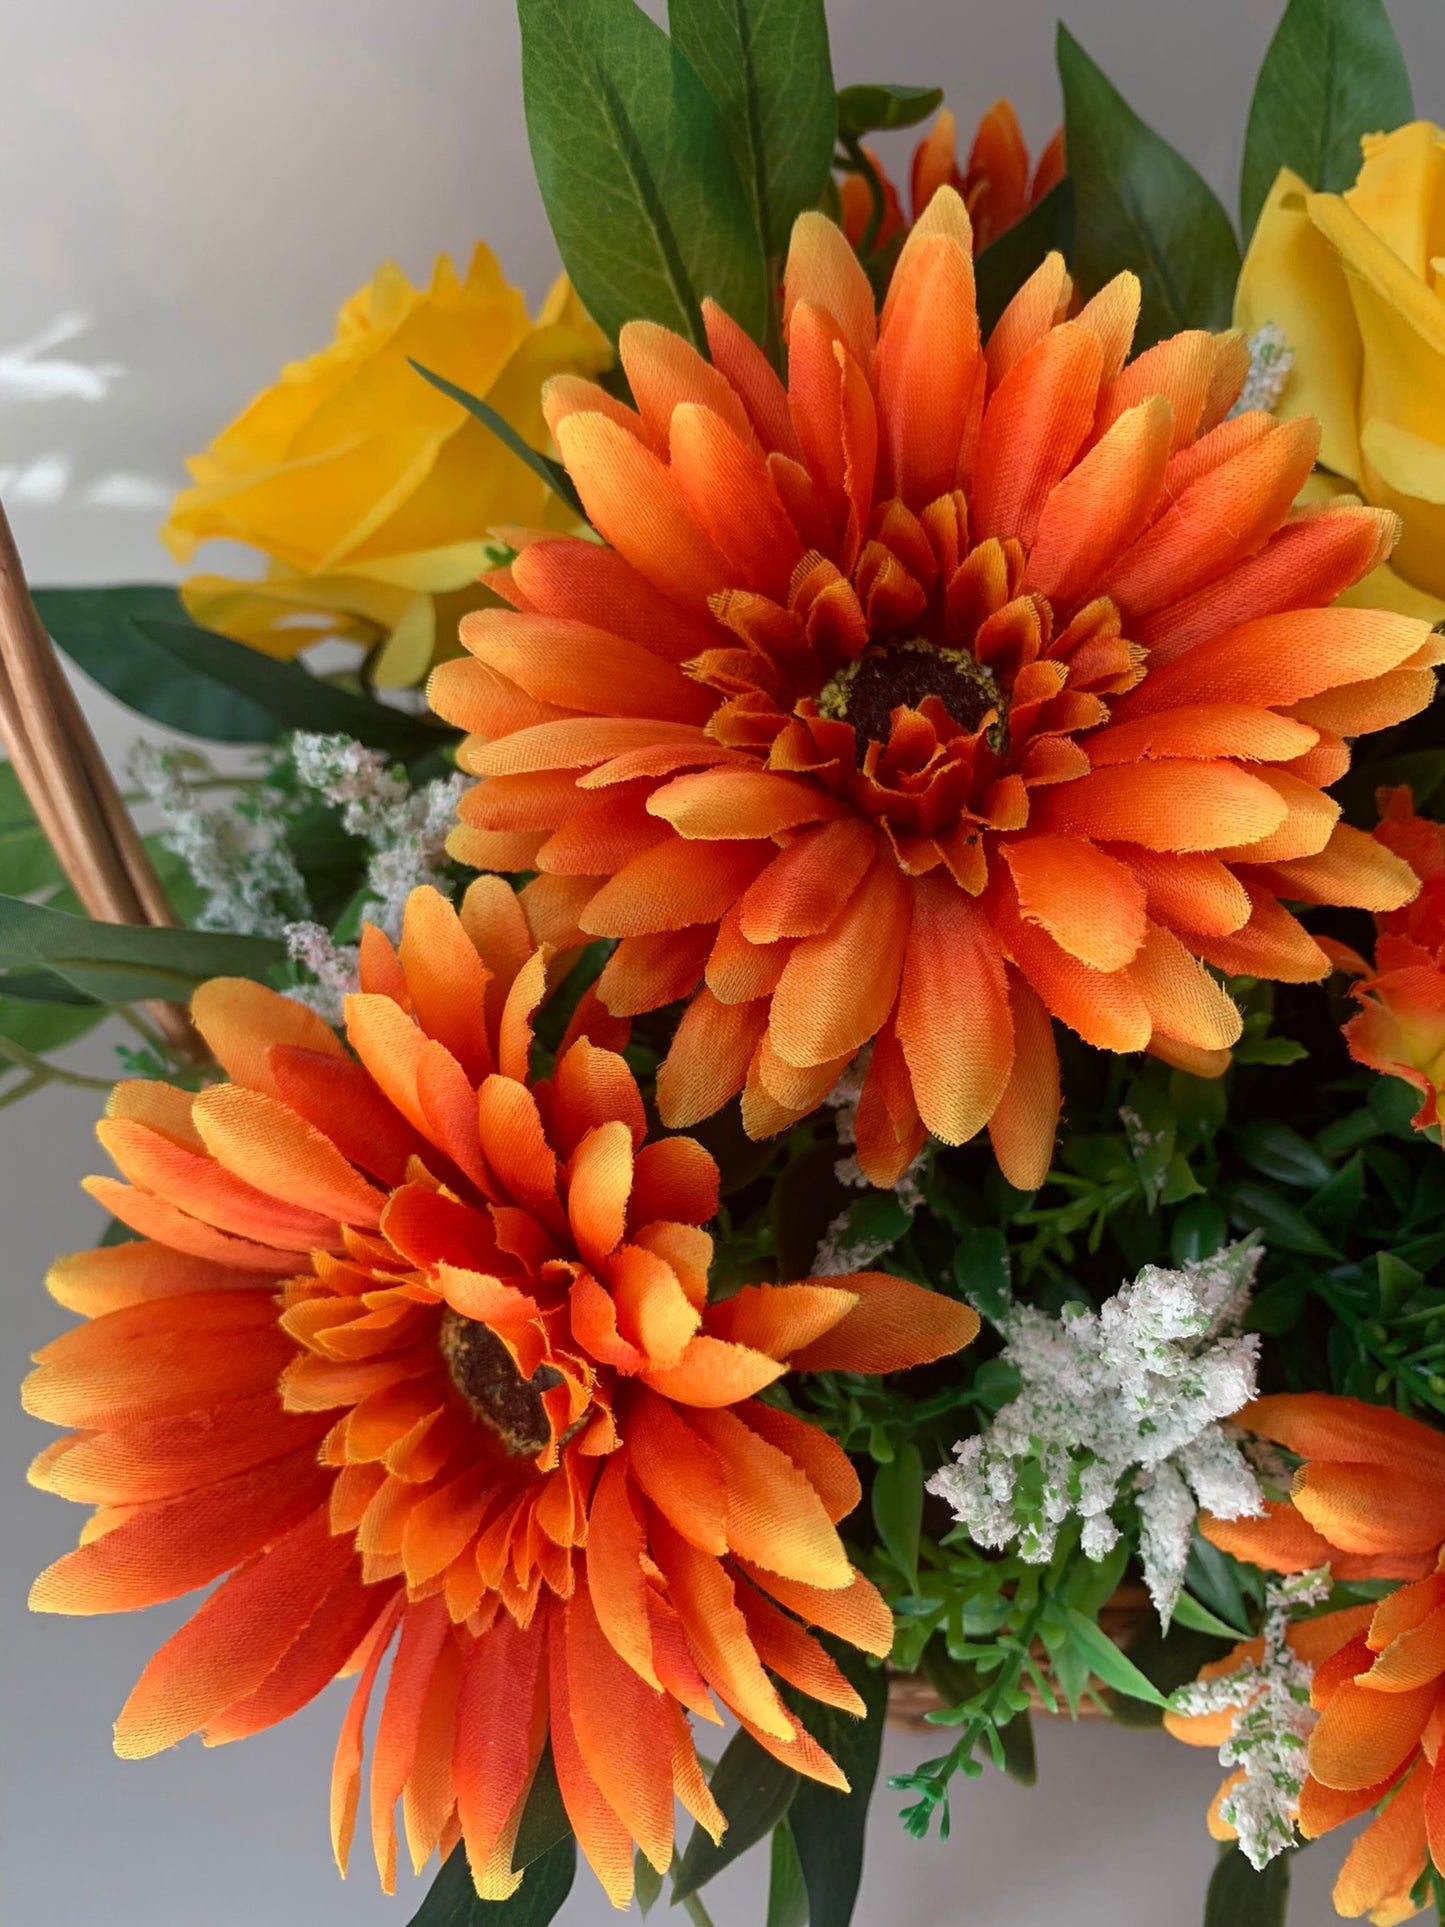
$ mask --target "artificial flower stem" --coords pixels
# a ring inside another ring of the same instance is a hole
[[[30,1072],[34,1078],[58,1082],[79,1088],[109,1091],[112,1087],[112,1080],[94,1077],[63,1069],[29,1051],[11,1039],[0,1036],[0,1056]]]

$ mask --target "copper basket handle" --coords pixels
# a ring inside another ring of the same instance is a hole
[[[59,662],[58,656],[31,598],[9,523],[0,505],[0,734],[18,779],[61,866],[89,915],[100,922],[174,928],[178,920]],[[149,1008],[168,1045],[193,1062],[206,1055],[183,1004],[155,1000]]]

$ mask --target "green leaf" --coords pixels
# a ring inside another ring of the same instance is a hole
[[[669,0],[668,17],[674,45],[689,59],[720,110],[738,172],[749,195],[767,255],[785,255],[794,220],[801,212],[818,206],[829,178],[838,119],[824,0]]]
[[[1170,1253],[1172,1262],[1177,1266],[1211,1257],[1223,1246],[1228,1234],[1228,1222],[1220,1206],[1209,1197],[1193,1197],[1185,1202],[1174,1218],[1170,1234]]]
[[[575,1841],[570,1834],[530,1866],[517,1890],[504,1902],[485,1901],[477,1895],[463,1845],[458,1845],[448,1858],[409,1927],[547,1927],[564,1905],[574,1881],[576,1861]]]
[[[1155,1075],[1152,1068],[1131,1082],[1120,1111],[1130,1152],[1147,1204],[1152,1212],[1159,1201],[1176,1145],[1177,1129],[1169,1096],[1167,1075]]]
[[[986,340],[1009,301],[1051,251],[1060,251],[1068,260],[1072,257],[1075,234],[1075,204],[1073,184],[1067,177],[1056,184],[1027,214],[982,250],[975,261],[975,279],[981,331]]]
[[[1267,1186],[1244,1180],[1222,1188],[1231,1219],[1240,1229],[1261,1229],[1267,1244],[1307,1255],[1334,1257],[1339,1255],[1325,1237],[1298,1208]]]
[[[519,0],[524,105],[535,172],[564,265],[587,311],[614,341],[628,319],[659,321],[705,349],[701,302],[710,295],[758,340],[764,336],[771,301],[761,240],[718,108],[685,53],[630,0]]]
[[[96,1001],[50,970],[0,970],[0,996],[36,1003],[91,1007]]]
[[[511,1863],[513,1871],[521,1871],[573,1833],[562,1799],[550,1742],[544,1748],[530,1787],[514,1844]]]
[[[1064,1603],[1092,1620],[1121,1583],[1130,1558],[1130,1545],[1122,1536],[1113,1549],[1097,1562],[1083,1555],[1076,1558],[1069,1573],[1064,1592]]]
[[[845,1207],[846,1225],[829,1239],[845,1252],[848,1269],[864,1269],[906,1235],[913,1222],[913,1213],[894,1192],[868,1191]]]
[[[634,1853],[634,1873],[635,1897],[639,1911],[645,1919],[660,1896],[664,1878],[646,1857],[641,1848],[637,1848]]]
[[[214,976],[245,976],[264,982],[285,956],[281,945],[273,940],[175,928],[150,928],[104,923],[0,895],[0,970],[50,970],[86,995],[111,1005],[152,998],[186,1001],[200,983]]]
[[[345,733],[371,746],[408,758],[450,739],[436,725],[329,684],[295,663],[284,663],[191,622],[174,589],[153,585],[122,585],[117,587],[36,590],[35,603],[55,643],[112,696],[153,721],[209,740],[248,743],[271,741],[291,729]]]
[[[1203,1927],[1285,1927],[1291,1874],[1291,1851],[1281,1852],[1258,1873],[1234,1843],[1223,1846],[1208,1888]]]
[[[1242,170],[1241,213],[1244,234],[1250,236],[1280,168],[1287,166],[1315,190],[1339,193],[1352,186],[1361,166],[1360,137],[1400,127],[1415,116],[1410,76],[1382,0],[1290,0],[1261,67],[1250,110]]]
[[[746,1731],[739,1731],[727,1746],[708,1784],[729,1824],[717,1845],[701,1827],[696,1825],[674,1876],[673,1904],[698,1891],[719,1872],[771,1831],[786,1816],[803,1781],[794,1771],[769,1755]]]
[[[1204,1537],[1195,1527],[1186,1569],[1185,1582],[1189,1593],[1204,1601],[1230,1629],[1230,1636],[1233,1641],[1251,1636],[1250,1614],[1241,1582],[1242,1567],[1239,1562]]]
[[[64,882],[64,874],[11,763],[0,763],[0,887],[7,895],[26,896]]]
[[[1384,1133],[1406,1142],[1415,1143],[1419,1142],[1419,1133],[1415,1130],[1412,1119],[1420,1104],[1420,1095],[1416,1086],[1392,1075],[1380,1075],[1372,1081],[1367,1102],[1369,1110]]]
[[[1425,1282],[1424,1273],[1391,1251],[1378,1251],[1376,1255],[1380,1318],[1389,1319],[1411,1294]]]
[[[1307,1046],[1285,1036],[1244,1037],[1233,1050],[1236,1063],[1283,1067],[1304,1060],[1309,1054]]]
[[[531,447],[514,427],[490,405],[409,356],[408,365],[426,381],[458,403],[487,428],[514,454],[521,460],[584,522],[588,519],[580,498],[565,468],[546,454]]]
[[[997,1730],[1004,1757],[1004,1771],[1017,1783],[1024,1786],[1033,1786],[1037,1780],[1037,1765],[1031,1714],[1025,1709]]]
[[[918,1587],[918,1558],[924,1495],[924,1475],[922,1459],[918,1447],[910,1442],[898,1447],[891,1462],[879,1466],[873,1480],[871,1500],[873,1518],[882,1543],[915,1591]]]
[[[960,1290],[982,1315],[997,1327],[1006,1322],[1012,1305],[1012,1292],[1009,1255],[1005,1236],[999,1228],[990,1226],[975,1228],[965,1235],[954,1253],[954,1275]]]
[[[1075,272],[1085,295],[1091,295],[1122,270],[1134,270],[1142,283],[1142,303],[1135,352],[1185,328],[1221,329],[1229,326],[1241,254],[1227,213],[1197,171],[1135,113],[1062,23],[1058,30],[1058,60],[1064,96],[1066,153],[1076,198]]]
[[[0,1036],[36,1055],[41,1055],[75,1041],[102,1021],[107,1014],[105,1005],[92,1002],[46,1002],[0,995]]]
[[[1166,1706],[1166,1699],[1139,1668],[1108,1638],[1095,1621],[1074,1608],[1067,1608],[1067,1620],[1072,1641],[1094,1675],[1116,1691],[1155,1706]]]
[[[766,1927],[808,1927],[808,1895],[794,1839],[786,1817],[773,1830],[771,1846],[770,1873]]]
[[[849,1927],[861,1877],[868,1810],[878,1770],[888,1698],[888,1678],[882,1667],[870,1665],[858,1651],[833,1640],[824,1640],[828,1650],[865,1702],[866,1715],[861,1719],[793,1693],[788,1699],[816,1740],[829,1752],[849,1780],[847,1794],[802,1779],[788,1816],[807,1890],[810,1927]]]
[[[837,97],[838,132],[841,139],[855,139],[872,132],[908,128],[928,118],[942,105],[944,94],[942,88],[889,84],[851,85],[840,90]]]
[[[1179,1596],[1174,1609],[1173,1619],[1189,1629],[1210,1634],[1236,1642],[1247,1635],[1211,1611],[1186,1591]]]
[[[1244,1161],[1266,1176],[1279,1182],[1314,1191],[1328,1184],[1334,1175],[1331,1165],[1311,1143],[1290,1127],[1274,1121],[1257,1120],[1244,1124],[1235,1134],[1234,1143]]]

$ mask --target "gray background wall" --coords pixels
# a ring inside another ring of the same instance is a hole
[[[557,268],[526,158],[511,0],[4,0],[0,28],[0,480],[33,580],[159,579],[169,572],[154,533],[181,464],[284,361],[324,342],[335,307],[388,254],[419,277],[442,248],[459,255],[481,234],[535,299]],[[204,1756],[196,1742],[142,1765],[117,1762],[108,1724],[148,1654],[184,1615],[183,1605],[101,1622],[29,1618],[23,1602],[30,1575],[71,1543],[81,1513],[24,1487],[20,1469],[49,1432],[19,1416],[12,1393],[28,1355],[65,1321],[40,1284],[54,1249],[82,1245],[99,1217],[74,1186],[96,1164],[94,1092],[56,1089],[0,1118],[0,1360],[0,1614],[0,1923],[21,1927],[405,1927],[422,1890],[381,1898],[362,1852],[344,1889],[327,1860],[325,1788],[341,1704],[330,1694],[285,1728]],[[1221,1774],[1211,1759],[1157,1735],[1041,1721],[1039,1787],[1027,1792],[993,1775],[960,1790],[949,1844],[907,1842],[886,1788],[876,1800],[859,1927],[1191,1927],[1214,1853],[1202,1815]],[[1279,10],[1270,0],[1071,0],[1069,23],[1125,92],[1234,201],[1249,85]],[[838,78],[942,82],[964,127],[1000,93],[1011,95],[1036,147],[1060,113],[1051,61],[1055,0],[830,0]],[[1392,0],[1422,110],[1445,121],[1445,7],[1440,0]],[[1324,1927],[1339,1838],[1311,1850],[1297,1865],[1291,1927]],[[717,1927],[759,1927],[765,1872],[756,1855],[708,1894]],[[111,751],[135,734],[127,717],[92,690],[84,694]],[[943,1747],[913,1733],[890,1734],[884,1768],[894,1772]],[[575,1927],[610,1915],[585,1873],[561,1918]],[[101,1076],[115,1069],[107,1045],[94,1042],[79,1062]]]

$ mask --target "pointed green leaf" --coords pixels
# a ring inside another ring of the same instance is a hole
[[[1288,1906],[1292,1853],[1285,1850],[1257,1871],[1234,1843],[1223,1846],[1208,1888],[1203,1927],[1284,1927]]]
[[[954,1274],[960,1291],[977,1310],[995,1326],[1004,1326],[1012,1308],[1011,1270],[1006,1240],[1002,1231],[992,1225],[972,1228],[961,1239],[954,1256]]]
[[[838,130],[840,137],[854,139],[875,131],[885,131],[912,127],[930,116],[942,105],[944,94],[942,88],[892,84],[862,84],[841,88],[837,97]]]
[[[64,882],[62,870],[11,763],[0,763],[0,888],[9,895],[26,896]]]
[[[698,1891],[719,1872],[771,1831],[786,1816],[800,1787],[805,1784],[795,1772],[768,1754],[747,1732],[741,1729],[727,1746],[708,1784],[729,1824],[718,1845],[699,1825],[695,1827],[675,1874],[672,1898],[675,1905]]]
[[[1300,1210],[1268,1185],[1243,1180],[1222,1188],[1231,1220],[1240,1228],[1261,1230],[1268,1245],[1308,1255],[1336,1258],[1338,1254],[1323,1235]]]
[[[1164,1696],[1100,1628],[1096,1622],[1071,1607],[1067,1613],[1070,1636],[1076,1649],[1092,1673],[1105,1684],[1126,1695],[1163,1708],[1167,1703]]]
[[[35,1055],[42,1055],[74,1041],[94,1028],[108,1015],[105,1005],[92,1002],[43,1002],[32,999],[0,995],[0,1037]]]
[[[557,1842],[528,1868],[519,1887],[506,1901],[485,1901],[477,1895],[463,1845],[454,1848],[408,1927],[548,1927],[568,1898],[576,1871],[576,1842],[570,1835]]]
[[[1236,1642],[1248,1636],[1207,1608],[1187,1592],[1182,1592],[1175,1605],[1173,1619],[1183,1626],[1195,1631],[1206,1633]]]
[[[1314,1191],[1329,1183],[1334,1174],[1332,1166],[1311,1143],[1290,1127],[1273,1120],[1257,1119],[1243,1124],[1235,1134],[1235,1147],[1245,1162],[1274,1181]]]
[[[791,1692],[788,1700],[813,1736],[835,1760],[849,1780],[849,1792],[842,1793],[810,1780],[802,1780],[787,1816],[807,1890],[810,1927],[849,1927],[861,1877],[869,1806],[878,1771],[888,1699],[888,1674],[854,1649],[832,1639],[823,1642],[866,1705],[863,1719]]]
[[[514,1872],[523,1870],[573,1833],[562,1799],[550,1742],[544,1748],[528,1794],[513,1849],[512,1868]]]
[[[1243,232],[1249,237],[1281,166],[1290,168],[1312,188],[1338,194],[1353,184],[1361,164],[1360,140],[1363,135],[1393,130],[1414,118],[1414,104],[1409,74],[1383,0],[1289,0],[1260,72],[1251,105],[1242,170],[1241,205]]]
[[[873,1480],[871,1500],[874,1522],[883,1544],[916,1592],[918,1583],[918,1559],[924,1495],[924,1475],[922,1459],[918,1447],[910,1442],[899,1447],[891,1461],[878,1467]]]
[[[533,449],[510,423],[486,402],[409,357],[409,365],[425,380],[458,403],[487,428],[514,454],[526,464],[581,520],[586,521],[587,517],[579,496],[564,467],[541,451]]]
[[[1133,270],[1141,280],[1142,302],[1135,352],[1185,328],[1223,329],[1230,323],[1241,254],[1227,213],[1195,168],[1137,116],[1064,25],[1058,29],[1058,61],[1065,103],[1065,145],[1076,201],[1075,272],[1085,295],[1091,295],[1122,270]]]
[[[519,0],[524,105],[535,171],[563,264],[588,312],[614,341],[627,320],[654,319],[705,348],[701,303],[710,295],[758,340],[764,337],[770,298],[761,240],[718,108],[690,61],[632,0]]]
[[[809,1927],[808,1896],[795,1842],[786,1817],[772,1831],[769,1890],[766,1927]]]
[[[673,43],[690,60],[720,110],[738,172],[749,194],[767,254],[776,258],[786,253],[793,222],[801,212],[818,206],[829,178],[838,119],[824,0],[669,0],[668,14]]]
[[[981,251],[974,264],[980,327],[986,339],[1011,299],[1050,253],[1056,250],[1071,260],[1075,235],[1075,207],[1073,183],[1067,178],[1060,181],[1017,222]]]
[[[639,1846],[634,1853],[634,1871],[635,1897],[639,1911],[645,1919],[660,1896],[664,1877],[653,1866]]]
[[[293,729],[343,733],[406,759],[451,740],[432,720],[409,715],[326,682],[295,663],[282,662],[192,622],[174,588],[135,584],[101,588],[41,589],[34,592],[36,606],[55,643],[110,694],[139,713],[169,727],[214,741],[253,743],[271,741]]]
[[[200,983],[214,976],[245,976],[264,982],[285,956],[281,945],[272,940],[180,928],[168,929],[109,924],[0,895],[0,971],[53,971],[79,991],[104,1003],[117,1004],[152,998],[186,1001]]]

